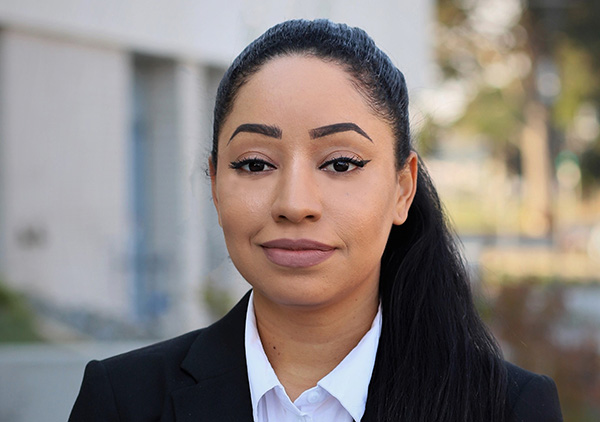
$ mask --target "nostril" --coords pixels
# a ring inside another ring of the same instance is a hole
[[[298,215],[296,216],[288,214],[279,214],[277,220],[282,221],[301,222],[299,221],[305,220],[314,221],[318,220],[318,219],[317,215],[312,214],[302,215]]]
[[[272,204],[271,211],[272,218],[280,222],[302,223],[302,221],[313,222],[319,220],[321,213],[321,205],[318,197],[313,190],[308,188],[315,185],[309,180],[305,180],[300,177],[291,178],[281,179],[276,196]]]

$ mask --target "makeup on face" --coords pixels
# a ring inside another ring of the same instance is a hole
[[[255,295],[273,303],[309,306],[339,302],[354,306],[356,300],[377,296],[380,261],[391,227],[397,219],[397,202],[401,194],[395,160],[393,132],[389,124],[374,113],[340,66],[314,58],[291,56],[270,60],[239,89],[232,109],[221,130],[218,160],[226,165],[219,165],[212,178],[213,196],[231,259],[242,275],[254,288]]]
[[[267,258],[275,264],[283,267],[298,268],[310,267],[319,264],[329,258],[335,252],[335,247],[312,240],[308,239],[277,239],[265,242],[261,245]]]

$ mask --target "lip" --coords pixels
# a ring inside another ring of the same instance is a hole
[[[328,259],[335,251],[335,247],[316,241],[308,239],[276,239],[261,244],[267,258],[272,262],[283,267],[296,268],[304,268],[317,265]]]

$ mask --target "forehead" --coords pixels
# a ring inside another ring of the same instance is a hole
[[[308,56],[292,55],[274,58],[266,63],[246,81],[237,94],[229,117],[225,125],[232,120],[244,120],[251,121],[268,119],[268,123],[283,124],[274,120],[284,120],[291,118],[316,128],[334,121],[341,122],[368,119],[376,119],[382,121],[373,111],[357,87],[351,75],[339,64]]]

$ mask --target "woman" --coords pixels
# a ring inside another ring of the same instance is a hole
[[[407,88],[402,74],[362,30],[320,20],[286,22],[270,29],[238,55],[221,82],[215,104],[213,146],[210,163],[213,198],[232,261],[254,289],[225,318],[209,327],[156,345],[88,365],[70,421],[289,421],[562,421],[555,386],[549,378],[533,374],[504,362],[496,345],[474,309],[466,271],[444,217],[434,187],[410,143]]]

